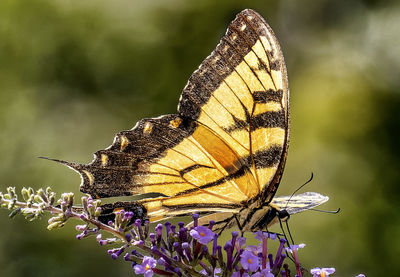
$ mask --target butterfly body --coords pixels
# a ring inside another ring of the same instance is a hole
[[[289,142],[289,90],[285,62],[278,42],[272,30],[260,15],[251,10],[244,10],[232,21],[217,47],[191,76],[180,97],[178,108],[178,113],[140,120],[132,129],[118,133],[109,147],[96,153],[93,161],[87,165],[60,161],[78,172],[82,176],[81,191],[95,197],[140,196],[139,200],[128,202],[120,202],[109,205],[106,210],[110,211],[118,206],[135,208],[142,218],[149,218],[152,222],[171,217],[199,213],[204,215],[203,220],[214,219],[217,223],[216,228],[224,228],[237,224],[245,231],[265,228],[273,218],[267,216],[273,209],[280,210],[270,205],[280,182],[285,164]]]

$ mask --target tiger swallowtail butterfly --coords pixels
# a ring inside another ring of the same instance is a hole
[[[238,14],[230,24],[226,33],[214,50],[191,76],[180,97],[177,114],[172,114],[140,120],[131,130],[119,132],[109,147],[94,154],[94,159],[89,165],[56,160],[79,172],[82,179],[80,190],[97,198],[139,195],[141,200],[109,203],[103,206],[103,216],[111,215],[115,207],[134,211],[138,218],[148,218],[152,222],[172,217],[197,213],[201,215],[200,224],[215,220],[214,230],[218,230],[238,224],[242,231],[254,231],[267,228],[276,218],[276,212],[284,208],[290,215],[314,207],[327,201],[328,197],[312,192],[292,196],[274,197],[283,173],[289,144],[289,92],[286,67],[280,46],[271,28],[259,14],[252,10],[246,9]]]

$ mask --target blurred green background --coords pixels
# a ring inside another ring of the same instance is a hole
[[[0,6],[0,184],[3,191],[8,185],[41,187],[52,186],[58,193],[72,191],[80,198],[78,187],[81,180],[76,173],[62,166],[36,157],[45,156],[86,163],[92,161],[92,153],[109,145],[117,131],[130,129],[138,119],[175,112],[180,92],[190,75],[214,48],[231,20],[244,8],[253,8],[264,16],[275,32],[283,48],[288,68],[291,93],[291,144],[286,169],[278,194],[290,194],[310,177],[313,171],[316,177],[303,191],[317,191],[330,196],[330,201],[321,208],[330,210],[343,209],[338,215],[309,212],[291,217],[291,230],[297,241],[308,245],[300,254],[304,267],[337,267],[336,276],[353,276],[361,272],[371,276],[400,276],[398,260],[400,254],[399,173],[400,160],[399,133],[400,109],[400,5],[398,1],[354,0],[213,1],[153,0],[149,1],[99,0],[72,1],[60,0],[1,0]],[[98,246],[94,239],[76,241],[74,225],[70,223],[63,229],[50,232],[46,229],[47,217],[35,223],[28,223],[21,216],[9,221],[6,210],[0,210],[0,276],[134,276],[128,262],[112,261],[106,253],[106,248]]]

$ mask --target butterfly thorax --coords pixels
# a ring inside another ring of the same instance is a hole
[[[275,208],[265,203],[260,203],[260,201],[255,201],[243,208],[236,214],[225,213],[225,217],[222,213],[215,214],[211,217],[205,217],[205,218],[214,220],[216,223],[213,229],[214,231],[219,232],[227,228],[237,227],[243,232],[252,232],[260,230],[265,230],[274,223],[276,222],[278,215],[279,211]],[[208,222],[201,221],[202,224],[207,224]]]
[[[276,217],[277,211],[276,209],[267,204],[256,201],[247,207],[242,209],[242,210],[237,216],[238,220],[237,224],[241,226],[238,227],[243,231],[250,231],[252,232],[260,230],[265,230]]]

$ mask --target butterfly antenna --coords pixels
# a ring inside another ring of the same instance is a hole
[[[286,209],[292,197],[301,189],[306,185],[312,181],[313,179],[313,172],[311,172],[311,176],[310,176],[309,180],[308,180],[294,191],[289,198],[285,207],[285,209]]]

